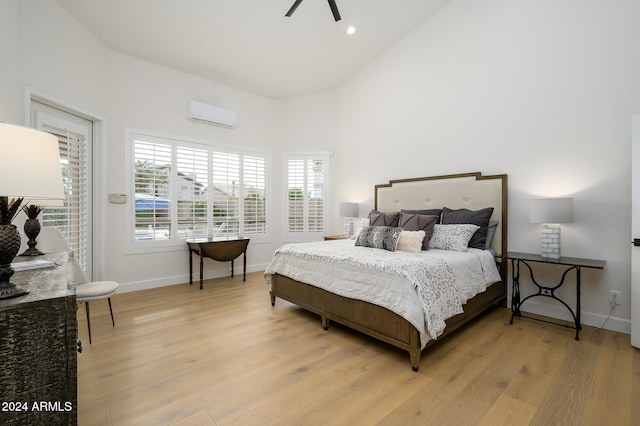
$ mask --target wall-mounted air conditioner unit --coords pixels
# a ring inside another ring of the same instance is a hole
[[[237,120],[237,112],[232,110],[227,109],[195,101],[191,101],[189,105],[188,116],[191,119],[219,125],[232,128],[236,126]]]

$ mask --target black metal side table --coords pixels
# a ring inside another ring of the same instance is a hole
[[[576,330],[575,340],[579,340],[579,332],[582,328],[580,319],[581,311],[581,268],[604,269],[606,262],[604,260],[563,257],[557,259],[553,258],[545,258],[538,254],[513,252],[507,252],[507,258],[511,260],[512,266],[512,313],[510,324],[513,324],[513,320],[515,316],[528,318],[546,322],[571,328]],[[570,312],[574,320],[575,327],[571,327],[567,325],[530,317],[523,316],[520,310],[523,303],[529,299],[537,296],[548,297],[558,301]],[[562,275],[559,283],[553,286],[546,286],[538,283],[534,277],[533,271],[529,263],[535,263],[533,262],[568,266]],[[574,269],[576,272],[576,308],[575,312],[567,303],[555,295],[555,291],[563,285],[568,273]],[[528,269],[532,281],[538,289],[536,293],[527,296],[521,300],[519,280],[520,278],[520,265],[522,264]]]

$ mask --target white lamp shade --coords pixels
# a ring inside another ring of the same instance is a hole
[[[531,223],[547,223],[551,224],[568,223],[573,222],[573,198],[547,198],[545,199],[533,199],[529,200],[529,218]]]
[[[65,198],[63,186],[58,141],[56,137],[49,133],[21,126],[0,123],[0,196],[17,198],[22,197],[33,204],[41,205],[50,205],[52,200],[61,200]]]
[[[340,217],[358,217],[358,204],[356,203],[350,203],[344,202],[339,204],[339,213]]]

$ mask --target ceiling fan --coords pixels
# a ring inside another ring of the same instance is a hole
[[[329,5],[333,14],[333,16],[336,22],[340,21],[341,17],[336,4],[335,0],[328,0]],[[291,17],[302,1],[303,0],[295,0],[295,1],[285,16],[287,17]]]

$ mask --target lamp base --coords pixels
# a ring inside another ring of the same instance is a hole
[[[560,252],[561,242],[561,229],[560,224],[541,224],[541,256],[545,258],[559,259],[561,256]]]
[[[12,298],[22,296],[28,294],[30,290],[22,288],[18,286],[14,283],[10,281],[6,282],[0,282],[0,300]]]
[[[343,223],[344,225],[344,230],[343,235],[346,237],[351,237],[354,233],[354,225],[353,218],[345,218]]]
[[[27,248],[24,252],[19,254],[19,256],[40,256],[45,254],[41,252],[41,251],[34,247]]]
[[[15,226],[11,224],[8,225],[0,225],[0,300],[21,296],[29,293],[29,290],[19,287],[10,280],[14,272],[11,263],[20,249],[20,236]]]

